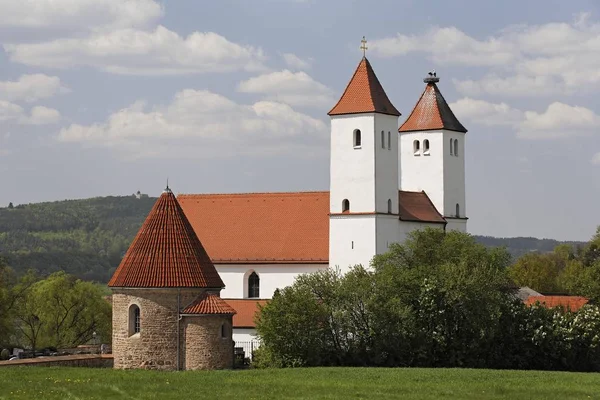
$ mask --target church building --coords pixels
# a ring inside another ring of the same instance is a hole
[[[168,188],[157,201],[109,284],[113,291],[113,350],[116,368],[144,367],[172,369],[225,368],[232,366],[233,347],[255,338],[254,316],[259,306],[272,297],[276,289],[288,286],[301,274],[338,266],[343,272],[358,264],[368,267],[374,255],[385,253],[391,244],[403,242],[411,231],[428,227],[466,232],[467,228],[465,185],[465,128],[456,118],[437,86],[439,79],[433,71],[424,81],[426,86],[408,118],[398,127],[401,114],[390,101],[367,58],[363,57],[339,100],[328,113],[331,121],[330,191],[220,194],[179,194],[176,198]]]
[[[465,185],[465,128],[456,118],[437,86],[439,79],[434,72],[424,79],[425,88],[409,116],[398,128],[400,113],[390,101],[367,58],[363,57],[338,102],[328,113],[331,121],[330,191],[221,194],[178,194],[178,200],[224,282],[221,295],[238,312],[233,318],[235,342],[252,340],[254,332],[253,316],[258,305],[271,298],[276,289],[290,285],[299,274],[312,272],[331,267],[338,267],[343,271],[356,264],[367,266],[374,255],[386,252],[390,243],[403,242],[409,232],[426,227],[463,231],[467,229]]]

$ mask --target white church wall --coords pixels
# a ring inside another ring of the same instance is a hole
[[[233,328],[232,333],[233,338],[234,342],[241,343],[248,343],[257,340],[257,336],[256,329],[252,328]]]
[[[299,274],[316,272],[316,271],[327,268],[328,264],[216,264],[215,266],[226,287],[221,292],[221,298],[247,298],[248,292],[247,278],[253,271],[258,274],[260,281],[260,299],[271,299],[276,288],[282,288],[291,285]]]
[[[438,223],[426,223],[406,221],[401,221],[401,224],[399,224],[399,233],[398,237],[399,239],[398,243],[404,242],[407,238],[410,232],[417,230],[421,230],[427,228],[425,227],[430,227],[436,229],[444,229],[444,224]]]
[[[447,218],[447,220],[446,231],[456,230],[457,231],[463,232],[467,232],[467,220],[465,219],[461,219]]]
[[[358,264],[368,267],[373,256],[376,252],[376,223],[375,215],[370,214],[368,215],[341,215],[331,216],[330,221],[330,232],[329,259],[331,267],[339,267],[341,271],[345,272],[351,267]]]
[[[376,254],[382,254],[388,251],[389,245],[400,241],[400,233],[403,222],[399,221],[398,215],[377,215],[377,221]]]
[[[375,169],[374,144],[375,146],[374,123],[373,113],[368,114],[358,114],[336,116],[331,119],[330,187],[330,209],[332,213],[342,213],[342,200],[348,199],[350,203],[350,212],[374,212],[375,196],[374,190]],[[354,146],[354,133],[357,129],[361,131],[361,146]]]
[[[398,117],[389,115],[375,114],[375,147],[374,151],[375,163],[375,209],[360,211],[375,211],[381,213],[388,213],[388,200],[391,200],[392,209],[392,213],[398,214],[398,184],[399,180],[398,176],[399,170],[398,165],[399,161],[398,150]],[[382,144],[382,135],[383,137],[383,147]]]
[[[444,216],[444,171],[443,154],[445,150],[442,131],[425,131],[423,132],[409,132],[400,134],[400,186],[402,190],[411,191],[425,191],[439,212]],[[427,155],[424,149],[424,141],[429,140],[429,151]],[[419,151],[414,151],[414,142],[419,141]]]
[[[465,176],[465,134],[460,132],[444,131],[444,178],[443,182],[444,194],[444,204],[445,216],[456,216],[456,204],[459,204],[459,217],[467,216]],[[454,147],[451,152],[450,144],[458,139],[458,156],[454,151]]]

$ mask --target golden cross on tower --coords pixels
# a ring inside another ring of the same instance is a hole
[[[365,45],[367,44],[367,39],[366,41],[365,37],[364,35],[361,41],[361,44],[360,49],[363,50],[363,57],[366,57],[366,50],[369,48]]]

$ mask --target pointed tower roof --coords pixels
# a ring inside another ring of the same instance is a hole
[[[368,113],[372,112],[397,116],[402,115],[393,105],[388,98],[385,92],[373,70],[367,58],[363,57],[340,99],[328,114],[329,116],[360,113]]]
[[[190,287],[201,288],[223,288],[224,284],[200,241],[171,190],[167,187],[160,197],[156,202],[108,284],[109,287],[160,288]]]
[[[435,130],[443,129],[466,133],[467,129],[461,124],[455,116],[445,100],[436,84],[439,80],[439,78],[432,76],[424,79],[424,81],[427,85],[419,100],[409,116],[399,129],[400,132]]]

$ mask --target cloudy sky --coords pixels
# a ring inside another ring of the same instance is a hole
[[[168,178],[176,193],[327,190],[329,182],[329,111],[343,90],[361,57],[360,40],[364,34],[369,42],[367,55],[403,122],[423,90],[422,77],[434,67],[441,78],[440,87],[459,119],[467,128],[467,208],[470,232],[498,236],[530,236],[580,240],[589,239],[600,221],[600,4],[593,0],[470,1],[238,0],[203,1],[195,0],[0,0],[0,205],[132,193],[138,190],[158,196]]]

